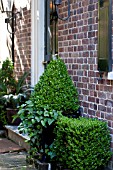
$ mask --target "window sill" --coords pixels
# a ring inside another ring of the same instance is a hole
[[[113,80],[113,70],[112,72],[108,72],[107,80],[108,79],[109,80]]]

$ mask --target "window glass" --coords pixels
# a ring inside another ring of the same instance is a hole
[[[109,55],[111,55],[110,50],[111,50],[110,47],[110,37],[108,36],[111,36],[109,30],[110,32],[110,21],[109,0],[100,0],[99,7],[99,25],[98,42],[98,67],[99,71],[108,71],[109,69],[109,60],[111,56]]]

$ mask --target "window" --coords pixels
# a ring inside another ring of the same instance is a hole
[[[99,25],[98,34],[98,70],[103,72],[105,71],[107,72],[112,70],[112,52],[111,54],[112,48],[111,42],[112,34],[112,19],[111,17],[112,13],[112,9],[111,0],[100,0],[99,3],[99,20],[98,27]]]

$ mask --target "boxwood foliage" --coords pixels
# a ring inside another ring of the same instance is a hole
[[[47,106],[51,109],[49,110],[54,110],[61,111],[66,113],[67,112],[68,114],[73,113],[79,108],[79,103],[77,90],[74,85],[71,78],[68,73],[66,66],[63,61],[59,58],[55,60],[52,60],[48,65],[45,71],[42,76],[41,76],[39,81],[35,86],[34,92],[31,97],[31,99],[35,106],[35,109],[38,110]]]
[[[65,168],[68,168],[72,170],[95,170],[103,168],[108,162],[111,156],[110,147],[110,136],[108,128],[105,122],[100,121],[96,119],[85,119],[87,118],[74,119],[65,117],[61,117],[59,121],[57,121],[56,133],[56,137],[54,145],[55,146],[53,150],[56,154],[57,161]]]

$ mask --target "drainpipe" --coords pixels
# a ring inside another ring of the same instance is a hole
[[[12,13],[12,56],[13,66],[15,61],[14,58],[14,34],[15,30],[13,29],[15,29],[14,26],[14,17],[15,19],[14,14],[14,6],[13,4]]]

